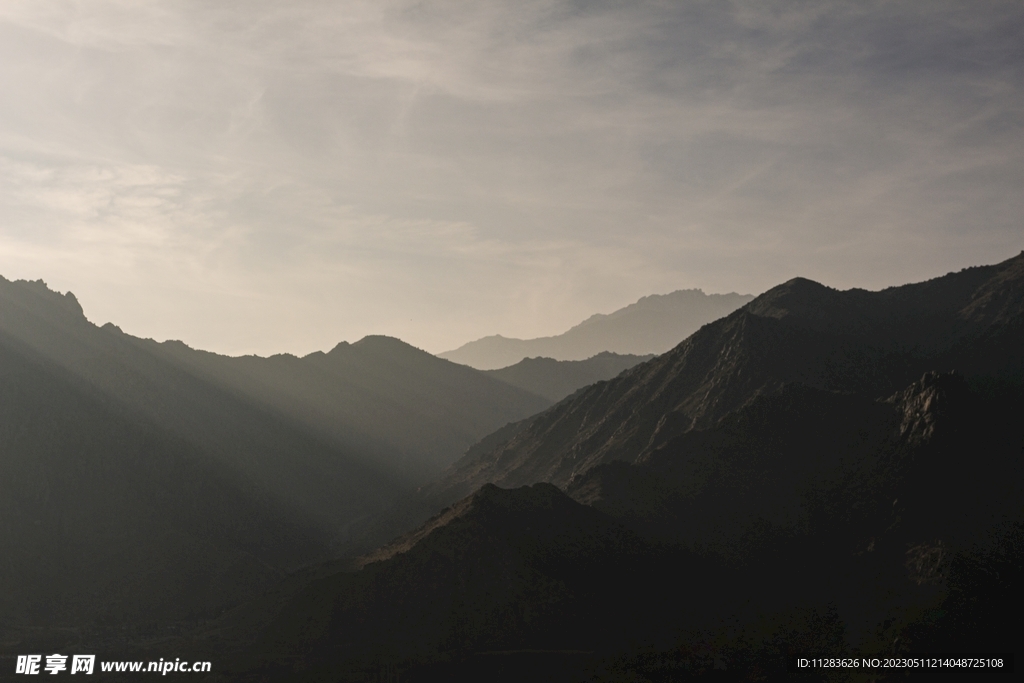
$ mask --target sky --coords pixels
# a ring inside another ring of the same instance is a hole
[[[689,288],[756,294],[797,275],[835,287],[879,289],[1013,257],[1024,242],[1024,2],[805,2],[501,0],[463,1],[160,0],[3,0],[0,11],[0,276],[44,281],[56,291],[73,291],[94,323],[113,322],[129,333],[229,354],[309,353],[372,334],[389,334],[436,354],[488,334],[527,338],[560,333],[594,313],[608,313],[650,294]]]

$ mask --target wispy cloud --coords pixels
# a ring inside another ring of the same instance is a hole
[[[80,296],[88,313],[139,334],[176,338],[223,351],[306,351],[371,332],[389,332],[436,351],[493,331],[521,336],[556,333],[595,311],[613,309],[651,292],[698,285],[712,291],[758,291],[798,273],[841,286],[884,286],[1006,256],[1020,249],[1024,157],[1024,7],[1010,2],[899,4],[884,2],[695,2],[579,3],[563,0],[470,3],[433,1],[271,2],[11,1],[0,10],[0,272],[9,277],[41,277]]]

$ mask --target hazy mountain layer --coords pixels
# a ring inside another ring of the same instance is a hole
[[[805,279],[795,279],[771,290],[725,318],[709,324],[664,355],[583,390],[546,411],[471,448],[430,491],[439,500],[455,500],[487,482],[513,487],[543,481],[564,486],[596,465],[617,460],[637,462],[682,432],[713,425],[726,415],[794,381],[818,389],[852,392],[871,398],[889,395],[930,369],[957,369],[974,382],[992,378],[1018,381],[1024,372],[1024,259],[1024,254],[997,265],[973,268],[925,282],[873,292],[861,290],[837,291]]]
[[[525,358],[546,357],[561,360],[583,360],[605,351],[623,354],[647,355],[664,353],[704,325],[728,314],[753,299],[751,295],[727,294],[705,294],[700,290],[682,290],[664,295],[651,295],[610,314],[596,314],[561,335],[525,340],[494,335],[471,342],[438,356],[484,370],[503,368],[516,363]]]
[[[108,618],[114,623],[175,620],[202,615],[252,594],[288,569],[328,554],[330,544],[351,522],[383,508],[459,455],[468,444],[512,420],[520,419],[550,404],[547,400],[389,338],[375,337],[307,357],[229,358],[193,350],[176,341],[162,344],[125,335],[112,324],[99,328],[87,321],[74,296],[53,293],[41,282],[0,282],[0,488],[0,534],[3,546],[1,617],[6,624],[74,624],[92,627]]]
[[[374,459],[405,481],[420,484],[450,464],[480,437],[514,420],[519,420],[550,406],[551,400],[475,370],[436,357],[391,337],[369,336],[353,344],[343,342],[327,353],[317,352],[301,358],[288,355],[231,358],[194,350],[175,342],[154,345],[192,373],[304,425],[330,442],[349,446],[364,457]]]
[[[608,352],[603,352],[590,358],[580,361],[559,361],[549,358],[525,358],[514,365],[496,370],[484,371],[490,376],[553,401],[557,402],[581,388],[616,376],[626,369],[651,359],[653,355],[642,356],[617,354]]]
[[[330,520],[340,521],[365,512],[364,503],[389,497],[397,482],[416,484],[451,461],[483,435],[549,405],[546,400],[462,366],[438,359],[395,339],[371,336],[353,345],[342,343],[328,354],[316,353],[301,359],[290,356],[232,358],[190,349],[179,342],[158,343],[129,336],[109,324],[100,329],[87,321],[73,296],[55,294],[40,283],[0,282],[0,329],[43,362],[63,368],[118,404],[207,451],[213,457],[237,467],[281,495]]]

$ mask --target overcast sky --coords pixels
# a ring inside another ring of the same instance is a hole
[[[595,312],[610,312],[645,295],[687,288],[755,294],[799,274],[838,288],[882,288],[1012,257],[1024,247],[1024,3],[1018,2],[578,2],[557,0],[423,1],[2,0],[0,18],[0,275],[43,280],[58,291],[74,291],[92,322],[114,322],[130,333],[232,354],[306,353],[374,333],[391,334],[436,353],[488,334],[529,337],[559,333]]]

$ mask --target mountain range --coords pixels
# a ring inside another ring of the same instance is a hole
[[[795,653],[1013,652],[1019,633],[1010,624],[1024,566],[1024,497],[1021,444],[1024,440],[1024,254],[1007,261],[879,292],[837,291],[801,278],[776,287],[720,321],[709,324],[663,355],[585,388],[541,413],[491,434],[412,499],[434,516],[357,561],[311,574],[242,628],[229,617],[189,643],[233,652],[232,675],[245,680],[370,680],[400,675],[401,680],[522,680],[765,680],[786,676],[786,656]]]
[[[439,354],[443,358],[484,370],[498,369],[515,364],[525,358],[544,357],[565,361],[584,360],[603,352],[638,355],[659,354],[669,350],[702,326],[726,315],[753,299],[752,295],[728,294],[705,294],[700,290],[678,290],[669,294],[647,296],[632,304],[609,314],[596,314],[560,335],[525,340],[492,335],[466,344],[456,349]]]
[[[1010,625],[1020,590],[1024,537],[1021,521],[1020,392],[977,393],[959,374],[930,373],[883,401],[796,385],[754,400],[712,428],[684,433],[636,464],[617,462],[596,467],[564,491],[546,482],[505,490],[488,483],[411,532],[359,560],[357,569],[319,575],[267,610],[256,628],[247,612],[242,642],[226,618],[228,638],[215,640],[219,653],[235,648],[232,675],[244,680],[369,680],[396,672],[406,681],[494,679],[499,680],[769,680],[787,677],[785,655],[795,652],[840,656],[934,651],[1013,652],[1017,635]],[[978,454],[965,472],[964,453]]]
[[[704,327],[668,352],[605,382],[598,383],[522,423],[496,443],[492,437],[476,445],[433,486],[436,491],[448,487],[454,500],[487,483],[513,487],[545,480],[563,487],[596,465],[617,460],[638,461],[680,433],[713,426],[725,416],[792,383],[829,391],[853,392],[872,397],[887,396],[909,385],[929,370],[957,370],[974,381],[1018,381],[1024,372],[1022,318],[1024,310],[1024,258],[1019,256],[998,265],[972,268],[924,282],[873,292],[861,290],[838,291],[799,277],[776,287],[730,315]]]
[[[331,555],[331,544],[354,521],[379,510],[439,472],[481,436],[550,405],[546,399],[386,337],[371,337],[302,358],[290,356],[231,358],[194,350],[179,342],[159,343],[125,334],[112,324],[99,327],[88,321],[74,296],[50,291],[43,282],[0,281],[0,545],[5,559],[0,565],[0,621],[7,626],[74,626],[79,632],[109,624],[153,624],[201,618],[270,586],[289,570]]]
[[[1019,640],[1015,622],[1024,564],[1024,423],[1024,253],[1008,260],[882,291],[837,290],[800,278],[782,284],[695,331],[652,360],[603,356],[590,364],[608,376],[551,403],[568,385],[541,381],[580,366],[539,358],[498,372],[533,387],[527,392],[486,373],[434,358],[389,338],[372,338],[314,356],[228,359],[173,343],[159,344],[88,324],[73,297],[48,291],[41,283],[0,283],[2,402],[4,585],[16,586],[3,600],[6,653],[88,647],[123,660],[179,656],[216,662],[211,680],[564,681],[776,680],[787,676],[787,656],[944,652],[1011,653]],[[813,671],[806,680],[833,680]]]

